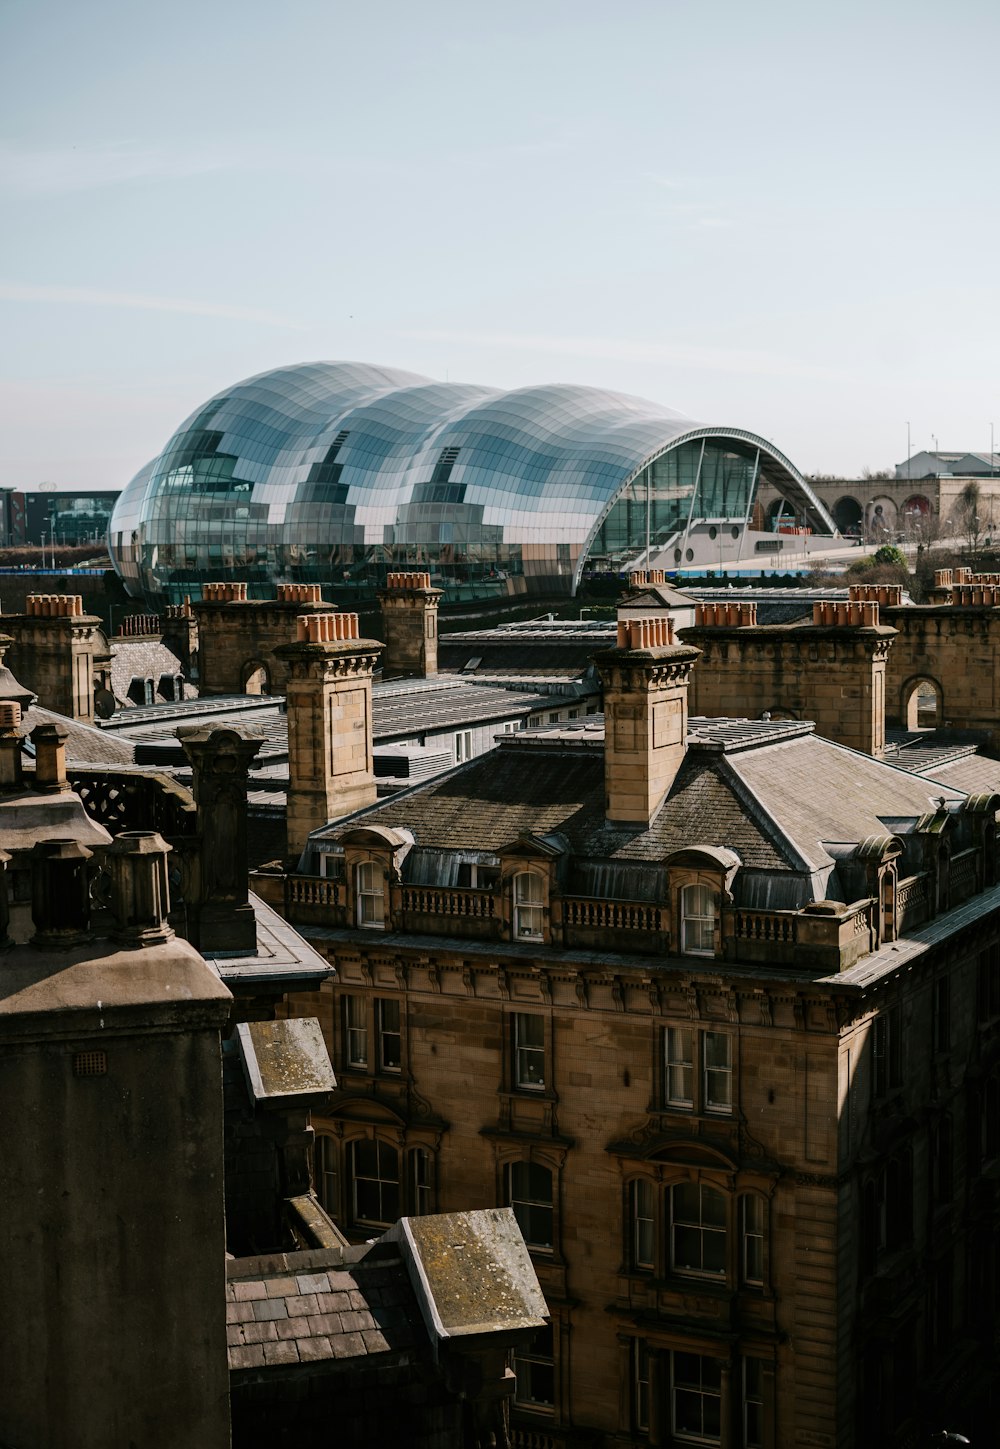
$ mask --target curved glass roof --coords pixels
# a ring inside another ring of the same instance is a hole
[[[207,580],[233,575],[270,584],[278,578],[317,579],[346,586],[377,585],[387,569],[414,562],[430,566],[446,589],[491,593],[571,591],[608,513],[640,475],[669,451],[695,444],[742,461],[755,457],[753,481],[740,497],[739,517],[755,489],[758,467],[818,532],[833,532],[834,524],[803,478],[771,444],[745,431],[705,426],[650,401],[587,387],[555,384],[510,391],[436,381],[408,372],[356,363],[311,363],[280,368],[243,381],[212,398],[180,427],[160,454],[123,490],[109,528],[112,559],[129,588],[157,599],[178,597]]]

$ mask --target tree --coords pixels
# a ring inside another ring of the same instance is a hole
[[[872,556],[873,565],[892,565],[907,569],[907,560],[902,550],[893,545],[881,545]]]
[[[962,489],[953,514],[958,530],[966,540],[969,552],[974,560],[979,556],[983,534],[981,511],[981,489],[977,480],[971,479]]]

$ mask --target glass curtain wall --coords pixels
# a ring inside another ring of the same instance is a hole
[[[756,449],[736,450],[733,445],[701,440],[684,444],[660,457],[633,481],[610,510],[589,551],[588,562],[596,567],[621,568],[650,548],[661,549],[687,528],[689,520],[741,523],[745,520],[756,484],[755,469]]]

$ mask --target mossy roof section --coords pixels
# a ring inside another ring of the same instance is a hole
[[[719,768],[721,755],[689,751],[662,809],[649,829],[612,829],[606,826],[603,753],[540,744],[538,748],[497,749],[442,777],[372,808],[363,818],[409,829],[422,848],[498,851],[525,833],[541,835],[557,831],[565,836],[576,855],[589,858],[656,861],[695,843],[729,847],[737,852],[744,865],[760,869],[784,870],[798,867],[796,856],[783,848],[780,832],[747,802]],[[323,834],[332,839],[357,822],[357,818]]]

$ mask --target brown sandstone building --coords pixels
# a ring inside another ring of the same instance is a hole
[[[329,763],[327,779],[302,784],[297,828],[310,831],[298,873],[258,879],[337,972],[320,990],[294,996],[292,1013],[320,1017],[339,1082],[332,1106],[316,1116],[315,1187],[330,1212],[358,1242],[404,1214],[510,1204],[526,1238],[552,1317],[551,1332],[518,1354],[514,1442],[522,1446],[717,1444],[732,1449],[922,1444],[928,1424],[972,1427],[993,1396],[1000,1138],[1000,935],[996,793],[952,789],[873,758],[845,747],[800,721],[688,718],[688,690],[699,653],[655,617],[622,624],[617,646],[599,654],[606,717],[504,738],[494,752],[388,801],[358,809],[360,707],[340,707],[341,679],[363,693],[375,644],[313,631],[285,652],[300,684],[288,706],[314,733],[308,758]],[[871,680],[890,636],[872,612],[818,623],[827,675],[845,658]],[[336,780],[343,773],[355,813],[338,820]]]

